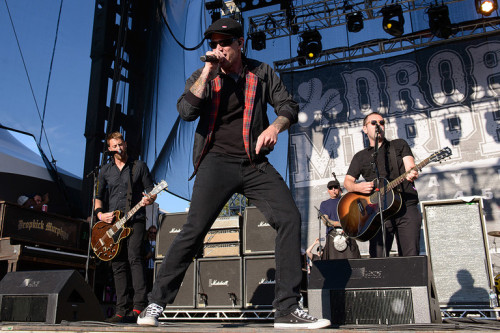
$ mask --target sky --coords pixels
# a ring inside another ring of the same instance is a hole
[[[46,136],[42,136],[41,147],[50,160],[55,159],[57,166],[79,177],[83,176],[84,159],[86,139],[84,135],[87,107],[91,62],[90,54],[95,1],[89,0],[70,0],[62,1],[54,0],[3,0],[0,4],[0,44],[2,48],[0,56],[0,120],[2,125],[33,134],[38,141],[43,117]],[[167,193],[163,193],[157,198],[161,209],[171,212],[185,211],[189,203],[184,200],[175,198]]]

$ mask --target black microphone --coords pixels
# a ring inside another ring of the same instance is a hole
[[[200,57],[200,60],[203,62],[219,62],[218,58],[216,56],[212,55],[204,55]]]

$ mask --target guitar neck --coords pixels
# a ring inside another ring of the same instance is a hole
[[[140,202],[134,206],[125,216],[115,223],[115,227],[118,229],[122,228],[129,219],[142,207],[140,203]]]
[[[406,178],[409,173],[414,170],[419,170],[426,166],[426,165],[430,163],[431,159],[431,157],[429,157],[423,160],[423,161],[412,168],[389,183],[386,188],[386,192],[388,192],[403,182]]]

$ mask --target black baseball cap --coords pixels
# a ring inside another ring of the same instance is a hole
[[[210,39],[212,34],[215,33],[224,34],[232,36],[239,38],[239,37],[243,37],[243,28],[241,24],[235,20],[231,18],[222,18],[211,24],[208,28],[204,33],[205,38]]]
[[[333,181],[329,181],[327,185],[327,188],[336,187],[334,186],[340,187],[340,184],[338,180],[331,180]]]

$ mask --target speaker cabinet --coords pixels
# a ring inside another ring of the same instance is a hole
[[[28,322],[43,322],[53,324],[59,323],[64,320],[71,321],[103,321],[104,317],[97,299],[92,290],[86,283],[82,276],[76,270],[47,270],[45,271],[31,271],[9,272],[0,282],[0,301],[1,321]]]
[[[437,292],[441,307],[467,306],[484,307],[490,307],[488,291],[494,284],[486,230],[483,213],[483,205],[482,198],[477,197],[467,201],[459,200],[441,200],[425,202],[421,202],[426,252],[429,257],[436,283]]]
[[[177,235],[181,231],[183,226],[187,220],[187,213],[165,213],[160,215],[159,220],[159,227],[157,232],[156,247],[156,259],[162,259],[172,243],[174,239]]]
[[[196,265],[196,259],[188,268],[185,275],[180,288],[173,303],[166,305],[166,308],[195,308],[195,287]],[[155,261],[154,269],[155,273],[154,276],[156,277],[159,268],[162,262],[161,260]]]
[[[244,308],[272,308],[272,303],[275,296],[275,287],[276,283],[275,278],[275,260],[274,256],[252,256],[243,258],[244,264],[243,268],[244,272]]]
[[[333,324],[382,324],[386,325],[441,322],[441,315],[435,291],[431,270],[426,255],[415,257],[399,257],[364,259],[350,259],[314,261],[310,276],[308,294],[308,304],[311,315],[330,319]]]
[[[254,254],[274,254],[275,248],[275,242],[276,232],[267,221],[267,220],[257,207],[252,206],[245,209],[244,216],[244,230],[243,251],[245,255]]]
[[[197,280],[197,308],[242,308],[242,292],[241,273],[242,269],[241,258],[219,258],[215,259],[209,258],[198,259]]]

